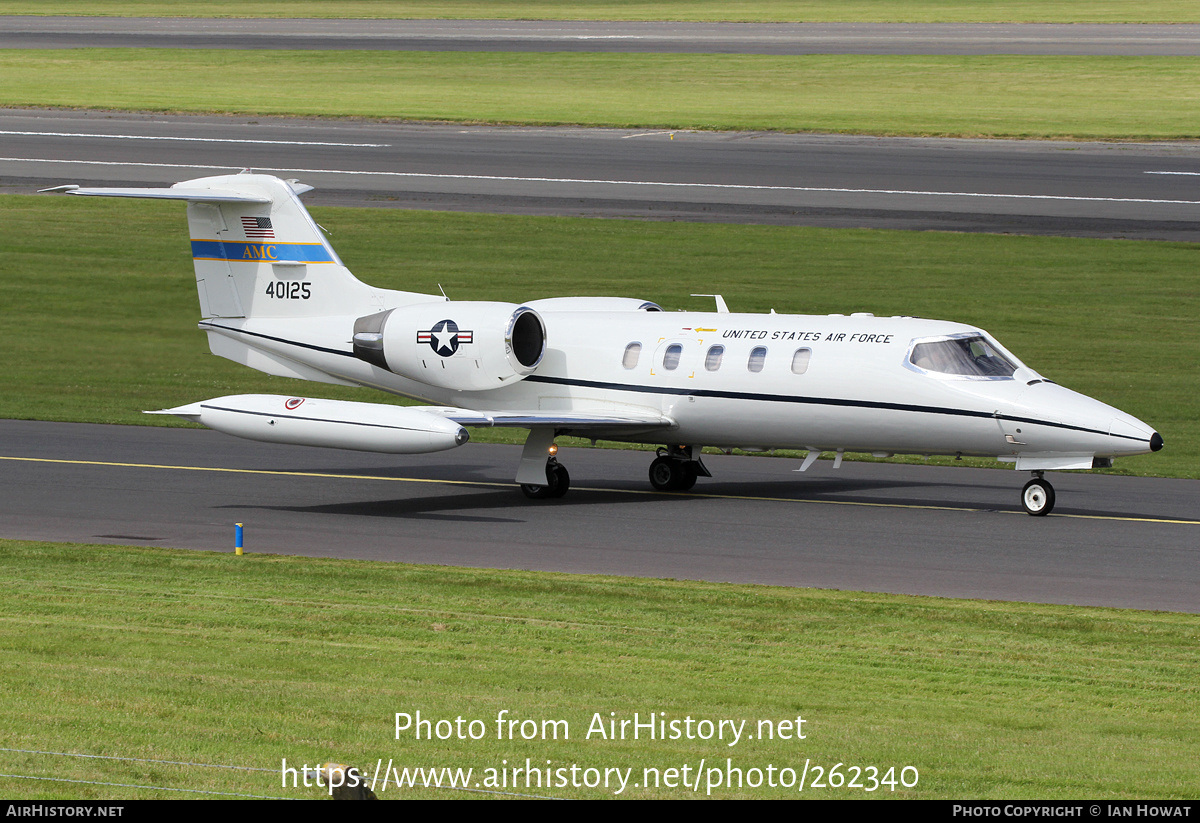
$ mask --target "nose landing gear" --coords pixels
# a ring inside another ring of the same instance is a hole
[[[1052,485],[1047,480],[1043,479],[1043,472],[1033,472],[1034,477],[1023,488],[1021,494],[1021,501],[1024,509],[1030,516],[1045,516],[1053,510],[1055,502],[1055,493]]]

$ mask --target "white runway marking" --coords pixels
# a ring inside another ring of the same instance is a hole
[[[776,192],[839,193],[914,196],[1085,202],[1131,203],[1182,205],[1200,205],[1200,200],[1189,200],[994,193],[789,186],[775,186],[684,182],[610,180],[577,178],[554,178],[487,175],[447,174],[290,168],[254,166],[261,171],[307,174],[329,174],[355,176],[378,176],[415,179],[465,180],[559,184],[578,184],[645,187],[663,187]],[[28,162],[112,166],[125,166],[238,171],[235,167],[206,165],[76,160],[59,160],[43,158],[16,158],[0,157],[0,162]]]
[[[1166,175],[1175,175],[1196,176],[1200,176],[1200,172],[1180,171],[1146,171],[1145,174]]]
[[[272,145],[299,145],[349,147],[388,147],[392,144],[327,142],[311,141],[297,141],[215,138],[172,136],[157,136],[114,134],[45,132],[0,130],[0,135],[87,138],[170,141]]]

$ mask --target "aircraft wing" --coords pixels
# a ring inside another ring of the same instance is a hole
[[[660,414],[629,411],[601,413],[539,410],[525,411],[474,411],[451,407],[436,407],[418,406],[420,410],[443,417],[464,426],[532,428],[549,427],[576,432],[626,430],[643,430],[674,427],[676,423],[670,418]]]

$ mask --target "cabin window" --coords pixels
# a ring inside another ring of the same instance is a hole
[[[681,344],[671,344],[665,350],[663,362],[663,368],[666,370],[674,370],[678,368],[683,348]]]
[[[794,354],[791,368],[793,373],[798,375],[806,373],[808,368],[812,352],[810,348],[799,348]]]
[[[724,345],[714,345],[709,348],[705,360],[705,369],[710,372],[714,372],[719,369],[722,361],[724,350]]]
[[[763,370],[767,348],[762,346],[753,348],[750,354],[748,361],[748,370],[753,373],[758,373]]]
[[[642,345],[638,342],[631,342],[625,349],[622,362],[625,369],[630,370],[636,367],[638,362]]]
[[[927,372],[959,376],[986,378],[1011,378],[1017,367],[981,334],[968,334],[959,336],[916,342],[908,359],[911,364]]]

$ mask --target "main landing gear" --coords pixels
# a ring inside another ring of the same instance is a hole
[[[558,462],[556,457],[557,447],[551,446],[552,452],[547,459],[545,468],[546,484],[540,485],[521,483],[520,487],[523,494],[530,499],[550,499],[563,497],[567,492],[570,486],[570,476],[565,466]]]
[[[1032,478],[1023,488],[1021,494],[1021,501],[1024,509],[1030,516],[1045,516],[1053,510],[1055,502],[1055,493],[1052,485],[1043,478],[1043,472],[1035,471]]]
[[[557,461],[557,446],[553,442],[556,432],[549,429],[532,430],[526,442],[517,478],[522,493],[528,498],[537,500],[562,498],[570,488],[570,477],[566,467]],[[670,446],[659,448],[649,470],[649,479],[654,488],[661,491],[685,491],[691,489],[699,476],[711,477],[711,474],[698,457],[693,458],[693,446]]]
[[[699,476],[711,477],[710,473],[699,459],[692,459],[692,446],[672,446],[658,448],[656,458],[651,464],[649,470],[649,479],[654,488],[661,491],[685,491],[691,489]]]

